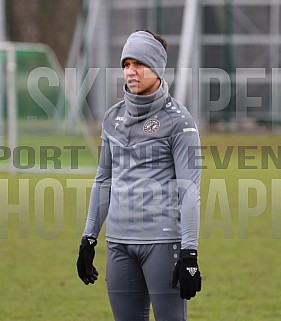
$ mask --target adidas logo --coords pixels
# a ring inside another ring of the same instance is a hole
[[[93,239],[88,239],[89,244],[91,245],[96,242],[95,241],[94,239]]]
[[[190,272],[189,273],[192,275],[190,276],[194,276],[196,274],[197,270],[197,268],[195,267],[187,267],[186,270]]]

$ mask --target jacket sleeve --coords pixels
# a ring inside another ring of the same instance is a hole
[[[102,140],[102,144],[100,152],[99,163],[95,179],[91,190],[88,214],[84,231],[82,236],[91,236],[97,238],[99,233],[108,213],[108,210],[110,202],[111,180],[112,174],[112,160],[109,142],[107,138],[103,132]]]
[[[173,136],[172,137],[172,149],[179,197],[179,204],[181,211],[181,226],[182,238],[181,249],[198,249],[198,241],[200,221],[200,191],[201,167],[201,151],[199,134],[196,128],[189,128]]]

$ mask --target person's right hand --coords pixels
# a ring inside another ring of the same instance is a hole
[[[79,249],[79,253],[77,261],[77,270],[79,278],[87,285],[90,283],[93,284],[98,278],[98,272],[94,266],[93,267],[93,262],[95,254],[95,250],[94,248],[97,243],[97,241],[95,238],[91,237],[84,236],[83,238],[82,236],[81,244]]]

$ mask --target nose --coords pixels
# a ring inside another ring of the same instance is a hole
[[[136,75],[136,69],[134,65],[132,64],[130,64],[127,69],[127,75]]]

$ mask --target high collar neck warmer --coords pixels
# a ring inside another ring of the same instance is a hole
[[[152,116],[158,112],[162,108],[166,101],[169,95],[168,90],[168,86],[167,82],[163,79],[159,87],[153,94],[149,95],[135,95],[129,92],[125,83],[123,87],[124,93],[124,98],[126,106],[126,109],[124,117],[124,123],[127,127],[135,123],[143,120]]]

